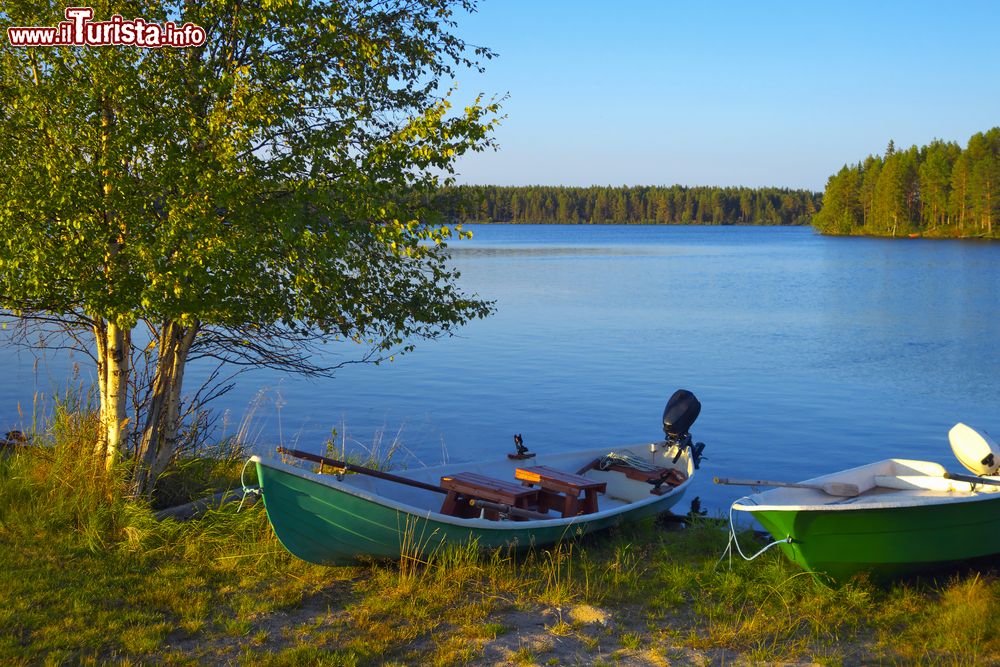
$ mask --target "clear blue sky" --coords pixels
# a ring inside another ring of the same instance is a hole
[[[663,0],[482,0],[477,14],[459,16],[459,34],[471,43],[485,45],[500,53],[483,74],[463,73],[455,101],[468,102],[478,91],[511,95],[503,108],[508,117],[496,134],[501,150],[464,157],[458,165],[460,183],[497,184],[629,185],[648,184],[779,186],[822,190],[830,173],[871,153],[882,153],[890,137],[900,147],[925,144],[936,138],[966,143],[970,135],[1000,124],[1000,2],[687,2]]]

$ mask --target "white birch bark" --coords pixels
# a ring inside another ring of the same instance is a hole
[[[105,467],[110,470],[118,460],[128,420],[127,413],[127,385],[129,370],[131,332],[109,321],[106,326],[105,345],[105,379],[101,392],[101,412],[102,430],[105,440]]]

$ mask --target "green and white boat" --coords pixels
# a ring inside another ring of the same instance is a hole
[[[397,559],[403,556],[425,556],[447,545],[477,543],[481,548],[541,546],[667,511],[679,501],[691,484],[703,444],[692,442],[687,430],[701,408],[692,393],[679,391],[682,400],[669,402],[663,416],[667,440],[646,444],[563,453],[520,454],[489,462],[453,464],[389,474],[330,460],[300,452],[292,454],[321,463],[319,472],[258,456],[253,457],[267,515],[279,540],[293,555],[315,564],[342,564],[360,557]],[[472,480],[483,489],[481,496],[475,488],[456,486],[461,480]],[[541,482],[538,476],[528,477],[524,470],[542,471]],[[489,495],[498,488],[500,496]]]
[[[995,476],[1000,466],[1000,450],[988,435],[959,423],[949,433],[955,455],[977,476],[949,474],[939,463],[901,459],[889,459],[798,483],[794,486],[766,482],[742,483],[780,486],[736,500],[732,509],[750,514],[770,532],[787,558],[806,570],[841,582],[862,571],[879,580],[942,568],[1000,555],[1000,477]]]
[[[466,518],[441,513],[444,493],[363,474],[340,475],[315,472],[275,460],[253,457],[267,514],[279,540],[293,554],[309,563],[340,564],[358,557],[398,558],[405,553],[424,556],[446,544],[466,544],[474,540],[482,547],[545,545],[669,510],[678,502],[690,484],[695,467],[687,450],[674,465],[672,448],[654,444],[655,452],[647,445],[539,456],[527,462],[573,472],[612,452],[652,462],[657,465],[685,472],[686,479],[663,494],[655,494],[650,484],[617,471],[589,470],[582,476],[607,484],[606,491],[598,496],[598,512],[567,517],[552,513],[552,518],[522,518],[536,512],[529,507],[520,518],[518,508],[510,507],[515,516],[505,516],[501,509],[497,521],[481,517]],[[516,468],[526,462],[506,459],[485,463],[440,466],[405,472],[405,479],[437,487],[442,477],[463,473],[514,481]]]

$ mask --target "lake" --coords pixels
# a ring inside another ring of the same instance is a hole
[[[691,491],[718,513],[744,491],[711,484],[712,475],[796,480],[891,456],[930,459],[960,471],[947,443],[947,430],[959,420],[1000,435],[1000,243],[821,237],[808,228],[765,227],[477,225],[473,240],[453,244],[453,261],[462,270],[465,289],[496,301],[497,314],[463,328],[456,337],[418,344],[416,351],[381,366],[359,365],[345,368],[334,379],[311,381],[262,370],[244,374],[216,407],[227,412],[225,434],[254,406],[250,429],[255,447],[264,452],[278,443],[321,452],[332,427],[355,449],[399,439],[404,448],[397,461],[409,466],[501,456],[512,449],[512,434],[521,433],[532,451],[633,443],[662,437],[661,414],[666,400],[677,387],[693,390],[703,405],[692,435],[707,444],[702,474]],[[32,394],[63,387],[72,361],[53,352],[36,365],[32,355],[5,349],[9,380],[0,391],[0,416],[8,428],[21,423],[16,404],[29,414]],[[190,389],[205,369],[191,372]],[[349,354],[354,351],[340,346],[330,353]],[[83,378],[94,373],[83,364]]]

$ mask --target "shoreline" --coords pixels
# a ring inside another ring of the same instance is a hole
[[[787,224],[734,222],[730,223],[665,222],[624,222],[614,221],[592,222],[529,222],[507,221],[477,221],[465,220],[460,222],[452,221],[448,225],[470,225],[549,226],[572,227],[600,226],[607,227],[613,226],[634,227],[639,226],[654,227],[731,227],[750,228],[754,227],[767,228],[811,228],[815,234],[826,237],[849,238],[866,238],[912,240],[947,240],[994,241],[1000,240],[1000,232],[992,236],[986,235],[951,235],[925,231],[899,234],[847,233],[820,230],[810,223],[791,223]]]
[[[0,458],[0,661],[7,664],[127,662],[172,664],[331,665],[660,665],[912,663],[926,661],[973,664],[991,660],[1000,650],[1000,576],[996,570],[949,572],[880,588],[862,577],[829,589],[773,551],[751,562],[721,560],[729,536],[714,519],[699,520],[680,531],[649,519],[543,549],[479,551],[473,545],[448,549],[419,562],[412,559],[328,567],[299,562],[280,545],[269,526],[262,503],[241,509],[233,501],[191,522],[156,521],[148,501],[125,498],[112,479],[94,473],[68,442],[37,458],[18,451]],[[242,461],[237,458],[201,472],[190,466],[172,484],[192,490],[199,479],[202,486],[234,488]],[[746,531],[739,538],[745,543],[755,538]]]

